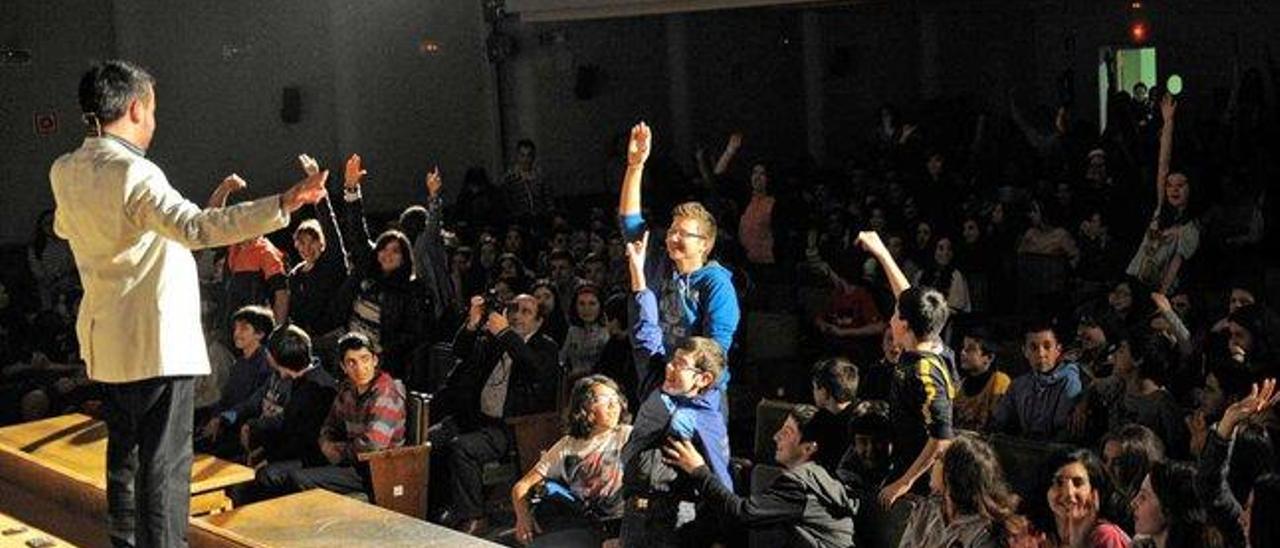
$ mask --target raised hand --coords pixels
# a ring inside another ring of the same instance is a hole
[[[883,252],[887,254],[887,249],[877,232],[873,231],[860,231],[855,242],[859,247],[871,254],[879,256],[879,253]]]
[[[628,164],[631,166],[642,166],[647,160],[649,156],[651,148],[652,134],[650,129],[645,122],[641,121],[632,128],[628,145]]]
[[[426,187],[430,197],[435,198],[443,186],[443,182],[440,173],[439,167],[435,166],[432,171],[428,173],[426,180]]]
[[[1172,306],[1168,297],[1162,293],[1155,292],[1151,294],[1151,298],[1157,310],[1158,311],[1163,314],[1172,311]]]
[[[626,243],[626,254],[628,261],[629,270],[632,282],[632,291],[641,291],[646,287],[645,270],[645,264],[650,232],[646,231],[640,239]]]
[[[325,185],[329,174],[328,169],[311,175],[305,179],[295,184],[282,195],[281,205],[287,212],[291,213],[307,204],[314,204],[327,196]]]
[[[727,145],[727,148],[731,150],[736,151],[740,149],[743,142],[743,134],[740,132],[733,132],[729,137]]]
[[[362,162],[361,157],[357,154],[352,154],[345,163],[344,176],[344,186],[348,188],[358,188],[367,172],[362,167]]]
[[[1276,395],[1276,379],[1270,378],[1264,380],[1261,384],[1257,383],[1253,384],[1249,395],[1230,405],[1223,414],[1218,426],[1218,432],[1225,439],[1229,439],[1239,423],[1266,411],[1280,400],[1280,395]]]
[[[318,162],[307,154],[303,153],[298,156],[299,163],[305,174],[309,176],[319,172],[320,170]]]
[[[247,182],[237,175],[233,173],[224,179],[220,184],[221,190],[229,194],[243,190],[247,188]]]

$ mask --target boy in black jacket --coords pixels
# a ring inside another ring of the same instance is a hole
[[[819,449],[819,432],[814,418],[819,409],[808,405],[796,405],[774,437],[776,447],[775,459],[787,470],[766,491],[744,498],[736,495],[714,476],[692,442],[672,439],[664,449],[664,461],[688,473],[697,484],[707,504],[734,523],[753,528],[785,527],[791,535],[787,546],[830,547],[846,547],[854,544],[853,516],[858,512],[858,501],[847,494],[844,486],[813,460]]]
[[[313,358],[310,337],[300,328],[290,324],[277,329],[271,334],[268,344],[268,361],[274,372],[255,401],[259,404],[251,416],[239,418],[244,422],[240,432],[240,440],[252,463],[266,461],[267,465],[258,469],[254,484],[233,495],[238,505],[276,495],[268,486],[280,484],[271,480],[294,469],[323,465],[327,463],[317,444],[320,430],[337,393],[336,382]]]

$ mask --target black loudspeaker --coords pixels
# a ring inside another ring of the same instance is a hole
[[[300,121],[302,112],[302,104],[300,88],[296,86],[288,86],[283,88],[280,116],[282,121],[286,124],[295,124]]]

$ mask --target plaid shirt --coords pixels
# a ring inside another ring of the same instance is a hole
[[[321,439],[337,443],[342,447],[343,462],[354,462],[358,453],[372,452],[404,445],[406,412],[405,403],[405,389],[402,383],[385,372],[380,372],[365,394],[358,394],[357,389],[348,381],[343,383],[321,430]]]

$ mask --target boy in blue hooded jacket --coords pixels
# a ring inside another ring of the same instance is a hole
[[[622,495],[626,501],[621,532],[622,546],[673,546],[681,544],[676,535],[677,526],[689,521],[689,501],[695,499],[693,481],[662,461],[661,447],[671,438],[690,441],[703,457],[714,476],[729,490],[733,485],[729,472],[729,443],[724,417],[720,410],[721,395],[720,380],[724,371],[725,355],[719,344],[707,337],[687,337],[679,341],[671,354],[667,355],[658,318],[657,298],[646,284],[644,269],[647,234],[641,240],[626,245],[631,273],[633,342],[637,365],[642,369],[640,389],[647,392],[635,420],[631,436],[621,453],[624,467]]]
[[[672,222],[664,234],[665,253],[658,254],[644,266],[646,286],[654,295],[658,312],[657,319],[665,355],[672,356],[677,344],[687,337],[695,336],[713,339],[727,356],[740,320],[740,310],[730,271],[709,257],[716,241],[717,228],[714,216],[698,202],[687,202],[676,206],[672,212]],[[649,155],[652,136],[648,126],[642,122],[632,128],[628,145],[628,165],[620,194],[618,212],[622,234],[626,242],[636,242],[649,229],[642,215],[641,185],[644,167]],[[726,368],[716,385],[723,392],[727,386],[729,375]]]

